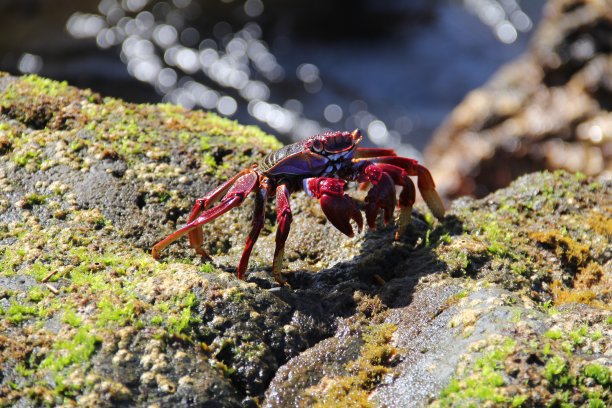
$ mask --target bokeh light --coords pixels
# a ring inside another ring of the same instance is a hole
[[[212,109],[225,116],[248,115],[259,123],[296,140],[327,129],[352,129],[358,127],[364,129],[370,145],[399,145],[418,127],[417,118],[404,109],[396,112],[384,121],[368,108],[366,103],[359,99],[330,100],[321,68],[312,62],[303,61],[292,68],[282,66],[269,44],[263,40],[264,34],[258,19],[268,12],[262,0],[231,1],[225,0],[220,3],[235,4],[243,14],[243,22],[240,26],[221,19],[202,19],[210,24],[205,30],[189,23],[200,16],[206,16],[207,10],[203,3],[189,0],[101,0],[98,6],[99,14],[85,13],[74,13],[66,23],[66,29],[74,38],[95,38],[96,43],[101,49],[117,48],[129,74],[138,80],[151,85],[162,96],[162,100],[193,108]],[[529,31],[533,24],[516,0],[463,0],[463,6],[491,28],[491,32],[503,43],[510,44],[516,41],[520,33]],[[38,72],[43,61],[30,54],[23,54],[18,68],[23,72]],[[288,36],[279,35],[275,42],[277,50],[291,50],[291,40]],[[282,90],[296,83],[303,94],[298,98]],[[320,109],[314,111],[300,102],[300,98],[319,102]],[[588,54],[588,44],[584,44],[575,52]]]

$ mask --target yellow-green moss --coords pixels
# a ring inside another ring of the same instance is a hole
[[[368,400],[369,394],[383,379],[391,370],[393,359],[397,355],[397,350],[391,343],[392,334],[398,329],[395,325],[386,323],[369,327],[361,336],[364,342],[359,357],[346,365],[347,375],[323,379],[320,384],[320,389],[315,395],[315,407],[370,407],[374,405]]]

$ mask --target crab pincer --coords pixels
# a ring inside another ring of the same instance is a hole
[[[356,224],[360,233],[363,227],[363,218],[353,199],[344,192],[346,181],[339,179],[322,177],[322,178],[307,179],[307,191],[311,193],[315,198],[319,199],[322,210],[329,221],[341,232],[350,237],[354,236],[353,228],[350,223],[351,218]]]

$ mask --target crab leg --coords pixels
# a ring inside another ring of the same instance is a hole
[[[313,196],[319,200],[322,209],[328,220],[340,231],[350,237],[354,237],[354,232],[349,220],[353,219],[356,223],[360,232],[363,226],[363,218],[353,199],[344,192],[346,181],[341,179],[319,177],[304,180],[304,188],[308,194]]]
[[[240,176],[221,200],[218,205],[202,212],[196,218],[191,220],[184,226],[156,244],[152,249],[152,256],[157,259],[161,251],[184,235],[217,218],[231,209],[242,203],[246,197],[258,183],[259,177],[257,173],[248,170],[246,174]],[[208,256],[204,250],[196,247],[196,252]]]
[[[187,223],[188,224],[195,220],[203,211],[207,209],[224,195],[240,177],[250,172],[251,172],[250,168],[240,172],[224,183],[213,190],[203,197],[197,199],[188,218]],[[188,234],[191,247],[201,256],[205,258],[210,258],[206,252],[202,249],[203,241],[203,232],[201,226],[200,227],[192,229]]]
[[[380,148],[357,148],[354,157],[357,158],[371,158],[385,156],[397,156],[397,155],[394,149]]]
[[[374,163],[369,166],[375,166],[391,177],[395,184],[403,187],[399,197],[398,204],[400,211],[398,219],[398,227],[394,238],[397,240],[405,231],[410,222],[412,208],[415,201],[415,187],[407,172],[401,168],[390,164],[380,163]]]
[[[429,170],[415,160],[407,158],[395,156],[389,156],[387,157],[381,157],[366,159],[356,159],[353,161],[357,164],[367,162],[371,163],[388,164],[398,167],[406,171],[409,176],[418,176],[417,183],[420,193],[433,214],[437,219],[443,219],[445,211],[442,201],[435,189],[435,184]]]
[[[248,266],[248,262],[254,245],[257,240],[264,223],[265,217],[265,204],[267,200],[267,187],[261,187],[256,193],[254,211],[251,231],[247,237],[245,246],[237,270],[237,277],[243,280],[243,276]],[[263,185],[266,182],[262,182]]]
[[[277,224],[276,243],[273,262],[273,276],[280,284],[284,284],[285,282],[281,275],[282,265],[284,254],[285,243],[289,233],[292,220],[292,215],[289,200],[290,191],[285,184],[279,184],[276,190],[277,216]]]
[[[370,228],[375,228],[375,221],[379,209],[383,209],[384,213],[384,221],[386,225],[391,219],[396,202],[395,191],[395,185],[390,175],[384,172],[377,165],[368,162],[364,162],[366,165],[362,172],[357,179],[360,182],[369,182],[373,185],[366,197],[366,219]]]

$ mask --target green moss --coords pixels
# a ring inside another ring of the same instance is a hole
[[[25,363],[21,362],[22,363],[18,363],[15,367],[15,371],[19,374],[24,377],[29,377],[33,375],[36,371],[36,370],[28,368],[27,368]]]
[[[489,219],[482,227],[482,233],[488,243],[487,250],[494,255],[503,256],[507,255],[508,247],[512,240],[513,234],[507,231],[503,231],[496,219]]]
[[[215,273],[216,271],[216,269],[214,265],[209,262],[206,262],[206,263],[200,266],[199,268],[200,272],[205,273]]]
[[[63,314],[61,321],[64,323],[66,323],[75,328],[80,327],[82,323],[82,318],[78,317],[74,310],[71,308],[66,307]]]
[[[19,324],[28,319],[38,315],[39,310],[36,306],[23,305],[16,302],[12,302],[9,308],[6,312],[7,317],[7,321],[14,324]]]
[[[187,334],[192,324],[200,322],[200,318],[192,316],[192,308],[197,307],[197,299],[194,293],[189,293],[184,298],[175,300],[175,304],[180,307],[180,310],[178,316],[174,314],[168,316],[166,330],[172,335]]]
[[[48,266],[44,265],[41,261],[36,261],[33,265],[26,269],[25,273],[32,276],[39,282],[40,282],[51,273],[51,271]],[[56,276],[49,278],[51,282],[57,281],[58,277]]]
[[[40,287],[36,286],[30,289],[28,293],[28,298],[33,302],[38,302],[42,300],[45,296],[46,294]]]
[[[570,332],[569,337],[572,342],[574,346],[578,346],[584,343],[585,338],[588,332],[588,328],[585,326],[583,326],[578,329]]]
[[[90,325],[85,325],[77,330],[71,338],[66,340],[60,340],[54,343],[51,353],[41,362],[40,367],[49,369],[55,372],[59,372],[64,368],[71,365],[89,362],[90,358],[102,341],[102,339],[94,333]]]
[[[18,166],[23,167],[28,167],[28,170],[36,170],[42,161],[40,157],[40,152],[36,151],[27,151],[22,153],[13,155],[12,159]]]
[[[544,335],[549,338],[555,340],[561,339],[562,337],[562,333],[560,330],[556,329],[550,329],[552,330],[548,330]]]
[[[34,193],[31,193],[24,196],[23,200],[23,204],[25,208],[30,208],[34,206],[34,205],[38,205],[45,204],[48,197],[47,196]]]
[[[96,325],[99,327],[109,328],[111,323],[116,324],[120,326],[124,326],[133,321],[136,315],[135,308],[135,299],[130,299],[125,303],[120,299],[113,299],[109,296],[105,296],[97,303],[98,312]]]
[[[165,320],[163,316],[159,315],[156,315],[152,317],[150,323],[156,326],[161,326]]]
[[[596,341],[602,338],[603,338],[603,334],[601,330],[598,330],[594,332],[590,335],[591,340]]]
[[[444,310],[456,304],[462,299],[468,296],[469,292],[467,290],[463,290],[449,297],[444,303],[443,307],[442,307]]]
[[[515,400],[504,395],[501,388],[505,384],[504,375],[504,360],[515,350],[516,341],[507,337],[490,352],[477,359],[467,371],[458,375],[463,379],[455,378],[442,391],[439,398],[431,405],[441,407],[472,405],[481,405],[486,403],[503,404],[523,403],[520,398]]]
[[[154,305],[154,309],[160,313],[151,317],[151,323],[155,325],[164,327],[167,333],[172,336],[184,335],[188,335],[193,325],[198,323],[202,320],[199,317],[192,314],[192,311],[198,304],[197,296],[193,293],[189,292],[182,297],[174,297],[171,301],[158,302]]]
[[[589,397],[588,404],[589,402],[589,408],[606,408],[606,403],[598,397]]]
[[[70,90],[66,81],[62,81],[60,82],[35,75],[27,75],[21,78],[24,85],[28,85],[32,86],[29,90],[34,96],[38,95],[51,97],[53,98],[64,95]]]
[[[527,401],[528,397],[527,395],[517,395],[512,398],[511,403],[510,402],[511,407],[522,407],[523,405]]]
[[[545,378],[555,387],[561,388],[572,384],[574,381],[573,377],[569,375],[567,361],[563,358],[557,355],[554,355],[550,357],[545,366],[544,371]]]
[[[610,384],[611,373],[611,369],[607,367],[603,366],[599,364],[589,364],[583,368],[583,374],[587,377],[594,379],[597,383],[605,387]]]

